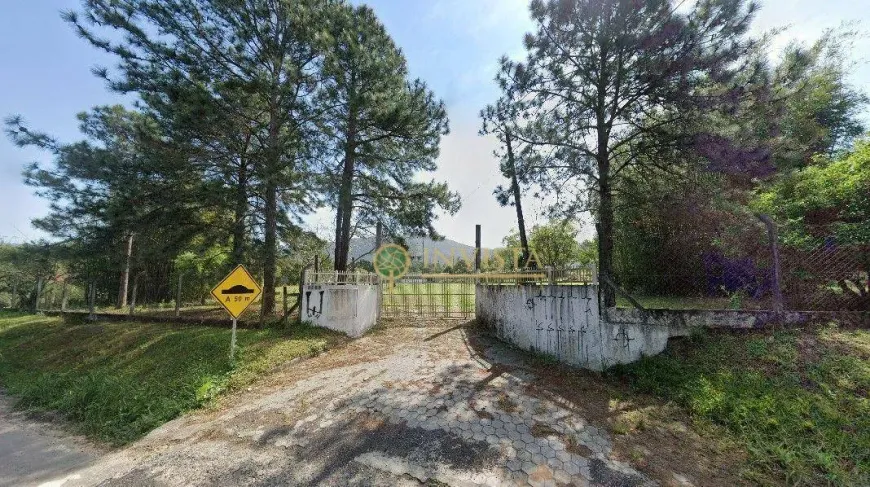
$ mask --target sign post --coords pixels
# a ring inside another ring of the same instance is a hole
[[[228,274],[211,292],[212,296],[225,308],[232,318],[232,331],[230,353],[230,361],[234,360],[234,352],[236,345],[236,337],[237,319],[256,299],[262,292],[260,287],[243,265],[239,265]]]

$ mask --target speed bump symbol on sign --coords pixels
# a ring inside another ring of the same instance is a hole
[[[261,293],[261,288],[252,277],[243,265],[238,265],[235,269],[228,274],[211,292],[214,297],[228,312],[232,317],[237,319],[257,298]]]

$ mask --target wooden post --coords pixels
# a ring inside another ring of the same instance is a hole
[[[475,227],[475,245],[474,268],[474,272],[480,272],[481,268],[481,225],[477,224]]]
[[[18,278],[16,277],[14,281],[13,286],[12,295],[10,305],[11,308],[17,309],[17,303],[16,303],[18,295]]]
[[[314,256],[314,270],[315,274],[319,272],[320,268],[319,261],[319,254],[318,254]]]
[[[783,311],[784,307],[783,298],[781,287],[781,274],[777,240],[777,234],[775,226],[772,220],[767,215],[759,214],[757,216],[766,226],[771,254],[773,261],[773,269],[774,273],[773,280],[773,289],[774,311],[778,313]]]
[[[285,323],[287,322],[288,318],[288,290],[286,285],[284,285],[283,288],[283,319]],[[285,281],[286,283],[286,278]]]
[[[307,270],[309,266],[306,266],[301,269],[299,283],[297,301],[294,305],[290,312],[294,309],[299,309],[300,322],[302,317],[302,308],[303,294]]]
[[[181,298],[182,292],[182,274],[179,270],[178,276],[175,305],[175,317],[179,317],[180,315]]]

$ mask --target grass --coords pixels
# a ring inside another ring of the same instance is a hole
[[[342,339],[336,334],[324,329],[295,324],[291,329],[238,329],[238,346],[235,363],[230,363],[229,356],[230,329],[152,323],[102,322],[72,325],[62,323],[59,318],[0,311],[0,383],[11,396],[18,397],[18,406],[31,410],[57,412],[71,421],[74,426],[89,437],[119,446],[137,439],[156,427],[189,410],[205,405],[221,394],[254,382],[260,375],[291,359],[319,353]]]
[[[746,310],[771,309],[772,303],[764,301],[752,300],[747,298],[739,299],[730,299],[726,297],[701,297],[665,296],[633,295],[632,297],[647,309],[667,309],[688,310],[692,309],[705,310],[724,310],[739,309]],[[617,307],[624,308],[631,308],[632,304],[625,298],[617,296]]]
[[[391,290],[388,285],[383,285],[383,293],[384,305],[387,310],[401,310],[405,311],[426,310],[433,312],[470,312],[474,310],[475,302],[475,289],[473,281],[463,282],[444,282],[415,283],[401,282],[395,284]]]
[[[227,314],[223,307],[210,296],[203,304],[183,303],[179,311],[182,318],[203,319],[218,319],[225,318]],[[167,317],[174,316],[175,306],[173,301],[155,303],[146,303],[138,302],[134,311],[136,315],[144,316]],[[102,314],[115,314],[124,315],[129,314],[129,305],[119,309],[113,305],[95,306],[95,312]],[[259,315],[261,301],[261,297],[245,311],[244,318],[248,320],[256,320]],[[292,287],[293,292],[288,294],[287,305],[289,309],[293,307],[297,300],[298,287]],[[279,315],[283,313],[283,295],[280,290],[276,295],[277,302],[276,311]],[[83,303],[76,307],[67,307],[72,311],[88,311],[87,305]]]
[[[870,331],[823,327],[813,330],[742,334],[701,334],[686,340],[673,342],[665,353],[630,365],[616,367],[605,374],[608,379],[628,384],[633,390],[652,394],[677,403],[690,412],[700,430],[715,434],[724,430],[730,438],[745,448],[749,462],[741,475],[749,481],[760,484],[821,485],[870,485]]]

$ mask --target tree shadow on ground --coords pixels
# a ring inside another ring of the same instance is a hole
[[[526,393],[548,400],[608,431],[613,441],[613,458],[629,463],[666,485],[677,483],[677,476],[688,478],[697,485],[724,486],[738,485],[746,481],[738,475],[746,456],[732,445],[717,438],[700,435],[692,429],[692,421],[685,411],[672,404],[651,396],[632,391],[627,384],[612,376],[559,363],[548,357],[542,357],[516,348],[500,340],[485,326],[473,320],[464,325],[462,329],[469,352],[479,360],[491,363],[491,374],[527,373],[529,378],[524,385]]]

